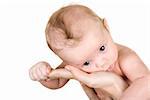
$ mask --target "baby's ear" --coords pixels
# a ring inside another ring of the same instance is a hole
[[[106,19],[104,18],[103,20],[103,24],[105,28],[108,32],[110,32],[110,28],[109,27]]]

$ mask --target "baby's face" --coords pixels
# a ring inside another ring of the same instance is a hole
[[[89,72],[102,71],[106,71],[117,59],[118,54],[117,51],[116,45],[114,44],[110,35],[108,31],[98,22],[88,19],[78,22],[75,22],[77,23],[71,26],[72,33],[73,32],[79,34],[83,34],[82,40],[81,41],[77,47],[66,48],[61,51],[60,52],[59,54],[63,60],[64,61],[68,64],[78,68],[84,71]]]

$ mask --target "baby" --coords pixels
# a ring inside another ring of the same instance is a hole
[[[57,89],[63,87],[67,83],[69,79],[75,79],[79,81],[90,100],[108,100],[112,99],[127,100],[146,100],[150,99],[150,88],[148,88],[148,84],[150,81],[150,76],[148,68],[146,66],[133,50],[129,49],[129,48],[114,42],[110,34],[108,25],[105,19],[100,18],[91,10],[87,7],[80,5],[70,5],[60,9],[53,14],[49,20],[45,31],[47,43],[50,49],[63,60],[62,64],[57,67],[56,69],[52,69],[50,65],[46,62],[39,62],[32,67],[29,71],[31,79],[39,82],[46,87],[52,89]]]

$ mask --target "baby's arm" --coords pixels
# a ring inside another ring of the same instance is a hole
[[[44,86],[51,89],[57,89],[62,87],[67,83],[69,79],[62,78],[56,77],[58,78],[52,78],[54,79],[49,78],[49,74],[53,72],[54,71],[48,63],[44,62],[40,62],[36,64],[29,70],[30,76],[30,78],[33,80],[38,81]],[[64,68],[65,64],[64,62],[60,64],[56,69],[59,69]]]

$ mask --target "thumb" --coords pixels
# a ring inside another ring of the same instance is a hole
[[[69,65],[68,64],[65,68],[72,73],[74,79],[75,79],[83,83],[88,85],[90,81],[91,80],[89,76],[91,76],[89,74],[79,69]]]

